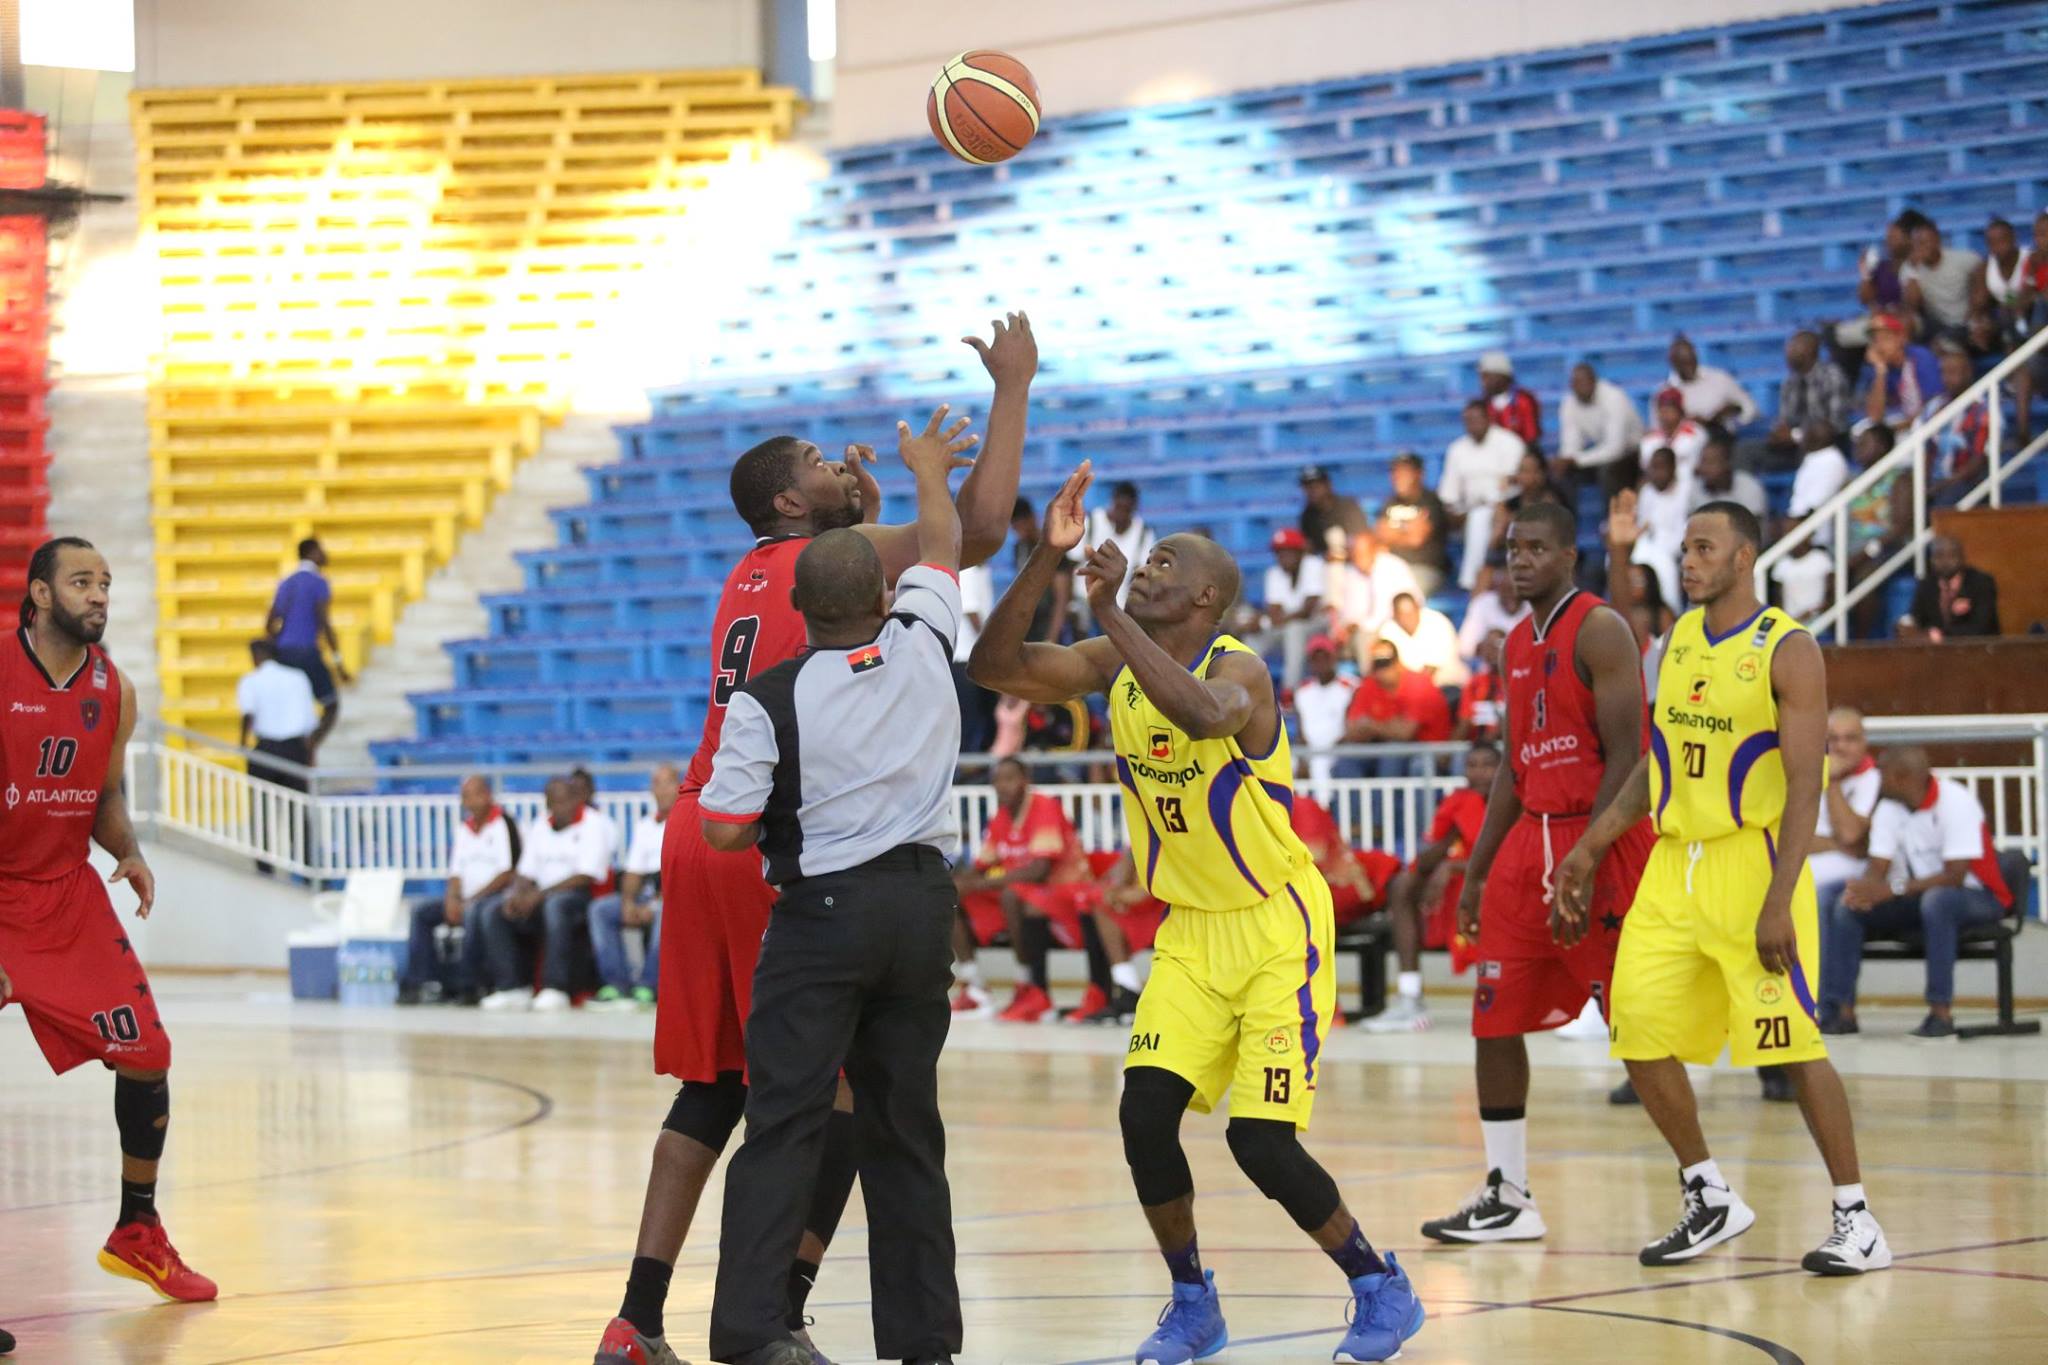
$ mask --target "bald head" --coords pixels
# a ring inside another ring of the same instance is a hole
[[[678,768],[672,763],[663,762],[657,765],[651,773],[649,787],[658,813],[664,817],[673,806],[677,798],[680,774]]]
[[[1879,760],[1882,794],[1911,808],[1916,808],[1924,797],[1931,774],[1931,765],[1927,751],[1921,746],[1905,745],[1886,749]]]
[[[480,775],[472,775],[464,780],[461,785],[459,799],[465,815],[473,821],[481,819],[490,809],[493,803],[493,792],[489,779]]]
[[[1195,588],[1199,599],[1201,586],[1205,584],[1215,590],[1213,603],[1208,604],[1208,614],[1214,619],[1220,619],[1238,599],[1241,589],[1241,572],[1233,557],[1218,543],[1204,536],[1187,532],[1167,537],[1186,558],[1193,577],[1190,586]]]
[[[831,636],[878,622],[884,614],[884,572],[878,554],[867,539],[852,529],[840,528],[815,536],[798,557],[792,601],[815,635]]]

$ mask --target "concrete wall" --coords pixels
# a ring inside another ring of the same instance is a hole
[[[143,852],[158,882],[155,906],[149,920],[134,919],[135,896],[124,884],[111,887],[112,900],[141,960],[151,968],[252,968],[275,970],[287,965],[287,934],[314,924],[311,893],[287,880],[257,877],[250,863],[209,852],[198,852],[172,838],[147,837]],[[111,871],[112,860],[95,848],[93,861],[103,874]]]
[[[930,78],[945,58],[966,47],[996,48],[1015,54],[1033,70],[1051,115],[1194,98],[1220,93],[1829,8],[1812,0],[1693,0],[1684,6],[1626,0],[1233,0],[1037,0],[1034,4],[982,7],[969,25],[954,0],[840,0],[838,61],[831,135],[836,144],[913,135],[925,129],[923,102]]]
[[[760,0],[136,0],[136,85],[141,88],[201,85],[299,83],[760,65]]]

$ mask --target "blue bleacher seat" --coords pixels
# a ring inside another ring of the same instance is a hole
[[[829,152],[810,204],[730,313],[708,318],[686,383],[652,393],[650,419],[618,427],[619,462],[584,470],[589,502],[554,512],[558,547],[521,554],[524,590],[487,596],[488,638],[450,642],[457,686],[414,698],[419,737],[374,747],[400,784],[408,764],[676,758],[694,747],[710,685],[708,625],[725,573],[750,540],[731,514],[727,483],[732,455],[772,435],[800,432],[825,448],[877,438],[942,398],[982,416],[984,376],[922,297],[993,315],[1033,289],[1043,353],[1021,490],[1040,504],[1079,458],[1143,487],[1143,511],[1161,526],[1203,525],[1256,566],[1270,534],[1298,514],[1297,466],[1315,460],[1370,504],[1384,492],[1390,456],[1413,447],[1437,470],[1481,350],[1504,345],[1544,403],[1550,433],[1568,365],[1585,356],[1642,400],[1663,381],[1668,337],[1681,330],[1770,404],[1787,330],[1852,312],[1856,261],[1886,219],[1912,204],[1968,242],[1988,214],[2028,215],[2048,198],[2048,0],[1899,0],[1889,3],[1049,120],[1030,149],[997,168],[963,167],[927,138]],[[908,489],[885,459],[890,517],[907,515]],[[1585,543],[1597,544],[1598,500],[1589,501]]]

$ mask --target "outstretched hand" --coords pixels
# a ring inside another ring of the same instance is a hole
[[[1113,605],[1128,575],[1129,565],[1123,552],[1113,539],[1105,538],[1101,543],[1088,550],[1079,573],[1085,584],[1090,605],[1099,619],[1104,610]]]
[[[882,497],[881,489],[872,472],[877,456],[873,446],[851,442],[846,446],[842,467],[854,481],[860,502],[863,523],[878,521]]]
[[[965,432],[970,420],[963,416],[941,430],[950,406],[942,403],[934,412],[923,431],[914,435],[907,422],[898,421],[899,453],[906,467],[919,476],[934,474],[942,478],[955,469],[972,467],[974,460],[962,454],[978,443],[978,436]]]
[[[1063,554],[1079,545],[1085,533],[1087,521],[1085,495],[1093,480],[1092,461],[1084,460],[1069,476],[1047,506],[1041,534],[1048,547]]]
[[[977,351],[984,366],[998,387],[1029,382],[1036,374],[1038,359],[1037,347],[1028,317],[1023,311],[1016,311],[992,322],[993,342],[984,342],[977,336],[963,336],[962,341]]]

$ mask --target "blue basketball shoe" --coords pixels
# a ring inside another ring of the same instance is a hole
[[[1173,1297],[1158,1319],[1158,1327],[1137,1350],[1135,1357],[1136,1365],[1184,1365],[1216,1355],[1228,1345],[1228,1332],[1214,1284],[1214,1271],[1205,1271],[1203,1284],[1173,1283]]]
[[[1400,1356],[1403,1343],[1422,1329],[1426,1316],[1407,1275],[1390,1252],[1383,1256],[1388,1269],[1384,1274],[1361,1276],[1350,1281],[1354,1296],[1350,1328],[1333,1355],[1333,1361],[1362,1363],[1392,1361]]]

